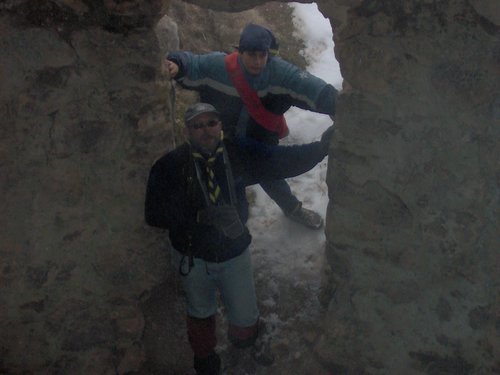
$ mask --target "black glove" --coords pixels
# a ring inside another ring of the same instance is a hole
[[[224,234],[227,238],[235,239],[245,232],[245,227],[241,221],[236,207],[229,205],[223,205],[221,206],[210,206],[198,211],[197,216],[197,222],[202,224],[214,226]]]
[[[329,151],[329,149],[333,135],[334,135],[335,129],[334,125],[331,125],[328,129],[324,131],[322,135],[320,140],[322,151],[327,155]]]

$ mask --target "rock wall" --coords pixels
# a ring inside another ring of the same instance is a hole
[[[39,1],[9,1],[0,3],[0,159],[1,191],[0,210],[0,374],[59,374],[124,373],[140,368],[145,357],[141,342],[145,323],[140,303],[146,292],[163,279],[166,269],[162,245],[143,221],[144,185],[150,165],[158,154],[172,145],[166,85],[160,74],[160,53],[153,28],[160,15],[161,3],[154,1],[129,2]]]
[[[362,1],[352,2],[334,1],[322,6],[335,26],[336,54],[349,87],[339,100],[338,127],[330,159],[328,180],[330,199],[327,222],[327,254],[332,271],[328,285],[332,292],[325,327],[326,333],[317,345],[318,354],[334,373],[405,374],[491,374],[500,372],[499,309],[499,178],[500,100],[498,3],[483,1],[406,1],[402,2]],[[484,11],[495,7],[497,13]]]
[[[329,162],[330,203],[327,221],[327,254],[331,267],[322,296],[327,309],[321,338],[313,345],[325,371],[334,374],[500,374],[499,224],[499,68],[500,59],[498,5],[496,0],[411,0],[396,2],[378,0],[318,1],[322,13],[329,17],[335,30],[336,55],[347,85],[338,102],[337,131]],[[165,19],[166,44],[158,43],[156,23],[168,10],[169,1],[10,0],[0,4],[0,193],[0,224],[0,373],[138,373],[149,355],[143,344],[150,334],[144,315],[154,300],[169,300],[159,286],[171,280],[162,232],[145,227],[142,217],[143,190],[152,160],[174,144],[170,86],[161,72],[161,49],[179,42],[173,24]],[[217,10],[246,10],[265,1],[198,1]],[[167,321],[178,314],[173,307],[165,312]]]

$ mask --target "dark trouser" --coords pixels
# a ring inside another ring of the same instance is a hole
[[[268,194],[271,199],[275,201],[280,208],[287,214],[293,211],[301,202],[295,197],[291,191],[290,187],[285,180],[270,180],[260,184],[264,191]]]
[[[300,202],[293,194],[288,184],[285,180],[270,180],[260,184],[263,189],[273,201],[275,201],[284,213],[288,214],[298,207]],[[247,125],[247,136],[254,139],[269,145],[279,145],[279,138],[277,134],[267,130],[261,126],[257,125],[253,119],[250,119]]]

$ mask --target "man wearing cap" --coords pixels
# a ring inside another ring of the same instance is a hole
[[[187,142],[161,157],[154,163],[148,179],[145,203],[145,218],[148,225],[168,229],[173,251],[174,264],[181,274],[181,281],[187,297],[187,326],[189,341],[194,353],[194,367],[197,374],[215,375],[220,373],[221,363],[219,356],[215,351],[216,342],[215,315],[217,309],[216,290],[219,290],[227,312],[229,324],[228,335],[232,343],[239,348],[253,348],[254,358],[260,364],[271,364],[269,357],[259,357],[262,348],[258,346],[259,311],[257,307],[252,267],[248,247],[251,241],[251,236],[245,224],[248,217],[248,204],[245,193],[245,186],[272,179],[292,177],[310,170],[327,155],[333,131],[332,126],[323,134],[320,141],[298,146],[271,146],[249,139],[222,139],[222,126],[219,113],[211,104],[197,103],[186,111],[184,128]]]
[[[260,25],[250,24],[245,27],[240,36],[238,51],[228,55],[220,52],[198,55],[188,52],[170,52],[167,56],[166,65],[171,76],[185,88],[198,91],[200,95],[200,100],[212,104],[220,113],[227,137],[249,137],[273,145],[278,144],[279,140],[288,134],[288,129],[283,115],[292,105],[300,108],[334,116],[337,91],[333,86],[276,56],[278,44],[272,32]],[[293,195],[287,182],[283,180],[263,182],[261,185],[266,192],[280,207],[288,217],[310,228],[317,229],[322,228],[323,220],[319,214],[303,207],[301,202]]]

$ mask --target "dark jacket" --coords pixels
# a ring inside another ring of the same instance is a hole
[[[234,135],[237,124],[245,123],[248,137],[277,144],[277,134],[270,132],[255,122],[244,109],[244,105],[225,68],[224,59],[226,54],[219,52],[215,52],[199,55],[188,52],[176,52],[168,53],[167,58],[179,65],[179,72],[175,79],[185,88],[198,91],[200,95],[200,101],[212,104],[221,114],[221,120],[224,125],[225,134],[230,137]],[[292,106],[312,111],[331,115],[335,114],[337,90],[331,85],[319,78],[275,56],[269,58],[264,70],[258,76],[245,74],[248,83],[257,93],[266,109],[276,114],[283,114]],[[275,142],[268,141],[274,138]]]
[[[169,229],[169,236],[173,247],[180,252],[210,261],[225,261],[242,253],[251,242],[251,237],[246,226],[244,233],[236,239],[227,238],[213,226],[198,223],[196,219],[197,211],[206,207],[203,194],[195,172],[191,149],[188,144],[184,144],[165,155],[155,162],[150,172],[147,188],[145,204],[145,218],[147,223],[152,226]],[[232,141],[225,141],[225,145],[232,169],[237,203],[236,206],[241,220],[244,224],[248,218],[248,204],[245,193],[245,187],[266,180],[292,177],[308,171],[327,155],[320,142],[297,146],[267,146],[261,143],[246,139],[237,144]],[[215,166],[215,174],[224,200],[229,203],[229,190],[223,158],[218,156]]]

